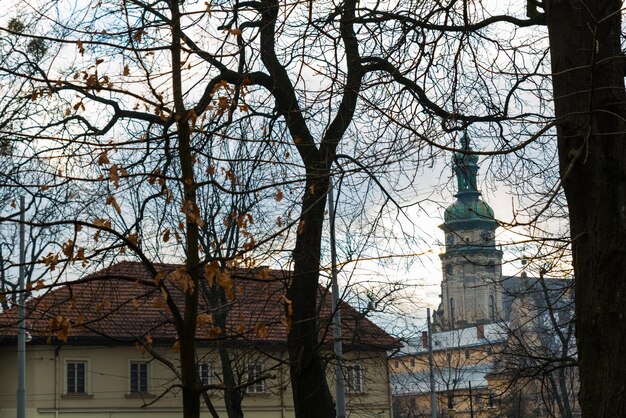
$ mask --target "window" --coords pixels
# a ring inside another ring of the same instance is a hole
[[[399,368],[399,360],[395,359],[397,360],[394,360],[394,368],[397,369]]]
[[[495,300],[493,295],[489,295],[489,306],[490,318],[493,323],[495,320]]]
[[[141,361],[130,361],[130,394],[143,394],[148,393],[148,363]]]
[[[415,358],[411,358],[410,360],[410,364],[412,368],[414,368],[416,363]]]
[[[209,363],[198,363],[197,368],[198,366],[198,376],[201,384],[204,386],[210,385],[212,382],[212,365]]]
[[[66,394],[87,394],[86,385],[86,377],[87,361],[66,361]]]
[[[464,355],[465,353],[465,359],[469,359],[471,355],[470,350],[465,350]]]
[[[349,393],[360,393],[364,392],[364,374],[363,367],[359,364],[354,364],[347,367],[346,380],[346,388]]]
[[[454,327],[455,313],[455,309],[454,298],[450,298],[450,322],[453,329]]]
[[[264,376],[264,368],[262,363],[252,363],[247,365],[247,385],[246,392],[251,394],[258,393],[266,393],[266,386]]]

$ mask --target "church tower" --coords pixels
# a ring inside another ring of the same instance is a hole
[[[435,326],[437,330],[443,331],[499,321],[503,309],[503,294],[501,282],[501,273],[502,251],[496,247],[495,233],[498,226],[492,208],[480,198],[481,194],[477,189],[478,156],[467,153],[471,151],[469,138],[466,133],[462,138],[462,148],[465,152],[455,153],[453,161],[453,169],[457,182],[456,201],[444,211],[444,222],[440,227],[445,234],[445,252],[440,255],[442,263],[443,277],[441,293],[441,303],[435,315]]]

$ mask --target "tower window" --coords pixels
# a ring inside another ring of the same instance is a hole
[[[489,315],[491,322],[495,322],[495,300],[493,295],[489,295]]]
[[[450,320],[452,328],[454,328],[455,309],[454,298],[450,298]]]

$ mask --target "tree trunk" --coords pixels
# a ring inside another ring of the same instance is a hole
[[[295,249],[293,253],[294,261],[294,274],[286,295],[292,302],[293,311],[292,324],[288,340],[290,359],[290,370],[295,412],[298,418],[331,418],[335,416],[334,402],[327,385],[318,382],[326,382],[326,373],[319,351],[317,309],[317,298],[310,296],[318,294],[320,245],[328,185],[328,170],[322,169],[326,174],[320,174],[319,170],[309,174],[306,184],[306,192],[303,198],[303,206]]]
[[[621,2],[617,0],[551,0],[545,4],[550,41],[554,95],[561,177],[569,208],[576,290],[576,324],[581,386],[579,397],[584,417],[626,417],[626,357],[624,350],[626,339],[626,240],[626,113],[626,94],[624,90],[624,58],[620,49],[621,26]]]
[[[193,287],[185,292],[183,319],[182,323],[176,323],[177,332],[179,339],[179,358],[181,369],[181,381],[183,400],[183,413],[185,418],[200,418],[200,394],[196,358],[196,345],[195,336],[196,332],[199,291],[199,281],[201,274],[199,267],[199,212],[197,204],[196,182],[194,176],[191,142],[191,129],[187,111],[184,104],[181,72],[182,66],[181,51],[180,26],[181,17],[178,3],[173,0],[170,4],[172,17],[172,43],[171,47],[172,67],[172,89],[178,140],[178,150],[182,176],[184,197],[183,206],[186,221],[185,238],[185,268],[193,283]]]

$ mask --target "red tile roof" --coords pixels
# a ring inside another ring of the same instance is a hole
[[[100,342],[104,339],[110,342],[128,343],[149,336],[156,343],[160,341],[171,343],[176,337],[171,314],[164,304],[161,291],[153,285],[154,281],[149,272],[141,263],[124,261],[74,282],[62,285],[27,302],[27,329],[33,338],[33,342],[44,341],[50,337],[63,339],[63,329],[69,329],[68,343],[77,345]],[[226,338],[241,343],[246,341],[255,343],[282,344],[286,343],[288,322],[285,310],[285,289],[290,277],[287,271],[258,268],[254,269],[236,269],[231,272],[234,297],[225,303],[230,308],[225,328]],[[391,349],[399,346],[398,341],[389,335],[346,303],[341,302],[342,326],[342,335],[346,348],[377,349]],[[212,322],[208,302],[201,291],[200,300],[200,317],[197,334],[197,340],[209,342],[216,338],[215,326]],[[331,319],[331,293],[321,287],[317,298],[322,301],[319,318],[320,334],[328,343],[332,338]],[[172,273],[182,267],[174,264],[158,264],[154,266],[159,271],[178,306],[182,309],[184,292],[180,288],[181,281],[172,280]],[[14,340],[17,330],[17,313],[14,307],[0,315],[0,344]]]

